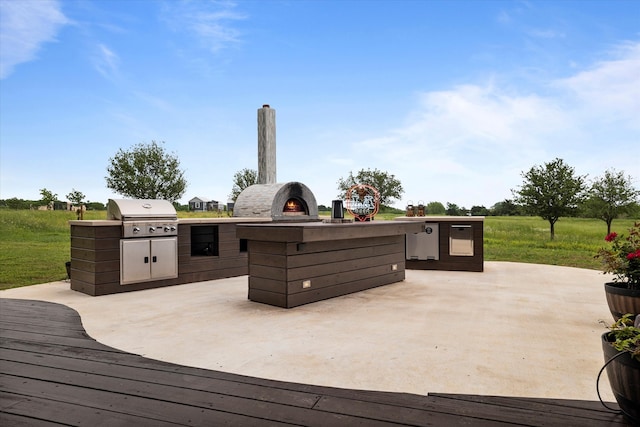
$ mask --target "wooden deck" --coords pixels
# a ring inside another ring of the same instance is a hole
[[[177,365],[153,360],[107,347],[90,338],[83,328],[78,313],[63,305],[39,301],[0,298],[0,426],[98,425],[121,426],[218,425],[263,426],[274,425],[333,426],[376,426],[380,425],[431,426],[485,426],[508,425],[531,426],[629,426],[621,416],[609,412],[598,402],[585,401],[440,394],[419,395],[342,389],[281,382]]]

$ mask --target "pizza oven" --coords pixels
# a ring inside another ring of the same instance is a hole
[[[315,197],[308,187],[299,182],[289,182],[285,183],[257,184],[249,187],[242,191],[236,200],[234,207],[234,217],[248,217],[269,218],[275,221],[309,221],[318,220],[318,209]]]

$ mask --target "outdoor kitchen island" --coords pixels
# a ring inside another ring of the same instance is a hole
[[[372,221],[370,222],[341,223],[306,222],[290,223],[237,224],[236,237],[247,241],[249,278],[249,300],[289,308],[405,280],[405,234],[424,232],[424,222]]]
[[[265,222],[270,220],[262,218],[181,218],[172,223],[168,220],[164,221],[169,225],[173,224],[176,230],[165,234],[164,227],[157,227],[153,237],[126,238],[125,220],[70,220],[71,248],[70,275],[71,289],[94,296],[133,291],[247,275],[247,255],[245,242],[236,239],[235,227],[239,223]],[[149,247],[152,252],[141,256],[126,254],[126,245]],[[128,279],[126,273],[132,263],[146,271],[143,277],[137,274],[135,279]],[[147,221],[131,221],[132,226],[144,229]],[[160,242],[160,252],[156,254],[156,242]]]

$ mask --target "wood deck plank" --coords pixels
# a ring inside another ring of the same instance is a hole
[[[422,395],[333,388],[270,380],[183,366],[145,358],[100,344],[87,335],[76,312],[65,306],[46,302],[0,299],[0,425],[22,426],[83,425],[239,425],[246,426],[279,425],[336,426],[515,425],[585,426],[598,425],[627,426],[622,417],[608,412],[597,402],[438,394]]]
[[[616,415],[609,412],[598,402],[552,399],[520,398],[493,396],[434,394],[430,393],[434,403],[450,412],[462,415],[473,414],[477,416],[491,418],[498,414],[501,420],[533,426],[543,425],[596,427],[604,424],[612,426],[622,426],[627,425],[621,415]],[[545,414],[544,419],[540,419],[539,414]]]
[[[219,390],[221,394],[309,408],[313,407],[321,396],[316,394],[243,383],[232,380],[214,379],[186,373],[181,375],[175,375],[175,373],[103,362],[49,355],[45,358],[38,354],[29,353],[6,349],[0,353],[0,372],[4,371],[4,363],[14,362],[41,367],[47,367],[84,374],[93,374],[107,376],[118,379],[127,380],[134,378],[140,382],[208,392]]]
[[[65,425],[73,425],[80,426],[87,425],[86,420],[96,420],[95,425],[115,426],[124,425],[168,427],[185,424],[168,422],[158,418],[150,418],[89,406],[34,396],[25,396],[8,393],[3,391],[0,395],[0,401],[12,400],[13,404],[7,408],[3,408],[3,413],[31,418],[31,425],[40,425],[42,421],[59,423]],[[4,421],[4,416],[0,420]]]
[[[191,414],[195,412],[194,406],[137,396],[123,394],[77,386],[69,386],[48,381],[30,379],[21,377],[1,375],[1,379],[3,388],[2,392],[25,399],[40,399],[40,396],[56,396],[49,399],[67,405],[87,406],[90,401],[90,406],[100,410],[115,411],[122,414],[128,414],[136,418],[164,421],[175,424],[185,424],[188,420],[190,425],[223,424],[231,424],[252,426],[273,425],[278,425],[278,422],[271,422],[262,418],[249,417],[241,414],[218,411],[206,408],[198,408],[198,418],[193,420]],[[30,415],[47,416],[47,408],[43,406],[34,409]],[[44,414],[38,414],[38,410],[42,410]],[[205,424],[197,420],[206,420]]]

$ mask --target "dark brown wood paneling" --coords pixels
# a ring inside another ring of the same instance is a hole
[[[275,242],[259,241],[255,240],[249,240],[248,243],[248,252],[253,253],[266,253],[276,255],[283,255],[288,253],[287,243]]]
[[[286,268],[291,261],[291,257],[284,255],[276,255],[263,252],[261,253],[257,253],[251,252],[251,265],[260,265],[264,266],[282,268]]]
[[[409,232],[418,232],[424,229],[424,223],[416,222],[386,221],[374,222],[339,224],[332,224],[317,222],[284,224],[280,223],[262,224],[244,224],[238,225],[237,236],[249,240],[291,242],[306,242],[327,241],[350,240],[372,238],[391,235],[403,235]]]
[[[268,279],[266,278],[249,275],[248,281],[249,289],[254,289],[267,291],[276,293],[287,294],[288,285],[285,281],[281,280]],[[302,289],[302,284],[297,282],[295,283],[299,285]]]
[[[287,294],[285,293],[273,292],[265,290],[259,289],[249,288],[248,293],[248,298],[252,301],[266,304],[284,308],[288,308],[287,303]]]
[[[204,259],[191,259],[190,262],[180,262],[179,267],[179,274],[180,276],[187,273],[200,272],[208,272],[213,275],[215,275],[216,270],[228,268],[243,267],[247,272],[247,266],[246,257],[242,258],[232,258],[222,259],[218,257],[201,257]],[[183,258],[179,258],[179,262],[183,260]]]
[[[111,271],[119,272],[120,259],[112,260],[95,262],[97,261],[90,261],[83,259],[77,259],[77,258],[73,260],[72,268],[83,271],[91,273],[96,273],[113,272]]]
[[[122,234],[122,228],[120,225],[108,226],[85,226],[71,225],[71,235],[78,237],[82,237],[94,239],[103,239],[114,238],[119,239]]]
[[[71,257],[76,259],[100,262],[101,261],[110,261],[115,260],[119,261],[120,257],[119,249],[105,250],[93,250],[75,247],[71,247]]]
[[[301,292],[287,295],[287,308],[291,308],[305,304],[357,292],[401,281],[405,279],[405,270],[383,275],[379,275],[359,280],[353,282],[341,283],[333,286],[315,289],[311,288],[310,292]]]
[[[259,241],[249,240],[249,299],[256,301],[288,308],[385,284],[404,279],[405,259],[404,234],[385,236],[369,236],[369,231],[373,228],[359,228],[368,238],[302,242]],[[282,231],[277,227],[270,227],[270,232],[275,233]],[[303,287],[306,280],[310,287]]]
[[[178,225],[178,278],[146,282],[120,286],[120,240],[121,227],[71,226],[71,288],[92,295],[103,295],[112,293],[125,292],[159,287],[239,276],[248,274],[248,252],[240,252],[239,240],[235,235],[236,224],[224,224],[216,223],[218,234],[218,256],[191,256],[191,224]],[[205,222],[194,226],[208,226]]]
[[[320,288],[338,285],[341,283],[347,283],[359,280],[364,280],[392,273],[393,271],[388,264],[383,264],[362,269],[358,269],[341,272],[330,273],[322,276],[310,277],[305,279],[291,280],[287,282],[287,292],[291,294],[310,291]],[[398,271],[404,270],[404,260],[400,259],[397,263]],[[311,288],[303,288],[303,282],[309,279]]]
[[[275,280],[279,280],[285,282],[287,281],[287,269],[278,267],[271,267],[260,265],[254,265],[250,263],[248,272],[250,276],[255,277],[265,278]]]
[[[332,262],[296,268],[289,268],[287,272],[287,280],[301,280],[309,278],[342,272],[365,269],[371,267],[382,265],[388,265],[390,269],[391,264],[396,264],[404,260],[404,252],[397,252],[368,258],[364,257],[356,259],[339,262]]]
[[[92,283],[88,283],[77,278],[73,278],[75,279],[71,280],[70,289],[87,294],[92,296],[96,296],[96,285]]]
[[[71,240],[71,247],[90,249],[88,250],[107,250],[115,248],[119,248],[119,244],[120,238],[92,239],[94,238],[79,238],[72,235]]]
[[[348,249],[297,255],[292,253],[287,259],[287,267],[292,268],[310,266],[317,264],[324,264],[357,259],[362,258],[371,258],[401,250],[403,247],[397,244],[377,245],[374,240],[370,246],[366,246],[358,248],[352,248]]]

